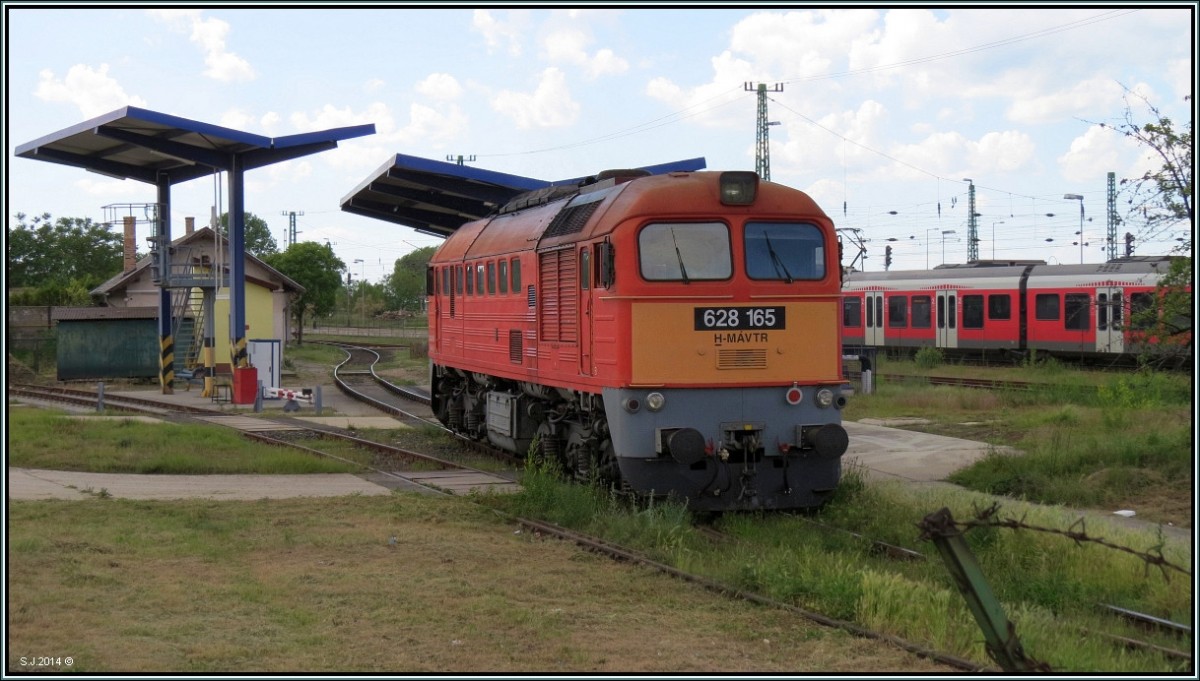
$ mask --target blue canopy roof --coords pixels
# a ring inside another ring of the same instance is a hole
[[[214,170],[231,171],[235,155],[240,157],[243,171],[335,148],[338,141],[375,133],[371,124],[272,138],[133,107],[125,107],[17,147],[15,156],[73,166],[121,179],[133,179],[156,184],[164,171],[172,185],[213,174]]]
[[[487,216],[522,193],[548,187],[577,185],[584,181],[584,177],[554,181],[535,179],[451,163],[397,154],[351,191],[341,201],[342,210],[410,227],[419,232],[445,237],[467,222]],[[638,168],[654,174],[699,170],[706,166],[703,157]]]

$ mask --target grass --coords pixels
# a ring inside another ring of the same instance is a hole
[[[1013,380],[1039,380],[1042,384],[1031,391],[989,391],[962,388],[920,386],[880,381],[875,395],[855,396],[843,414],[849,421],[867,417],[921,417],[930,423],[903,427],[1017,448],[1020,457],[998,451],[950,476],[950,481],[975,490],[1037,502],[1106,509],[1132,508],[1148,519],[1191,527],[1193,474],[1192,379],[1187,375],[1151,372],[1099,375],[1052,363],[1044,366],[1000,370]],[[914,363],[890,361],[880,373],[913,373]],[[988,370],[972,367],[972,374],[996,376]]]
[[[468,500],[400,494],[389,497],[279,500],[247,502],[137,502],[107,499],[66,502],[13,502],[9,508],[7,669],[21,671],[20,655],[72,656],[72,667],[41,671],[89,673],[267,673],[698,672],[946,671],[885,644],[860,640],[798,620],[788,613],[712,595],[672,578],[582,552],[569,543],[540,540]]]
[[[44,643],[64,654],[81,649],[79,670],[506,671],[811,671],[918,669],[879,657],[857,667],[838,660],[867,644],[801,625],[777,612],[706,600],[680,600],[668,580],[557,546],[530,567],[526,535],[496,534],[497,519],[457,499],[443,502],[407,497],[248,503],[124,502],[98,494],[82,502],[15,502],[10,504],[10,650]],[[981,491],[865,482],[851,469],[820,520],[924,552],[931,560],[897,564],[874,555],[863,541],[784,515],[727,515],[720,527],[736,539],[718,544],[693,529],[687,509],[668,502],[634,508],[598,490],[560,483],[551,470],[530,465],[520,495],[473,495],[488,506],[586,531],[641,549],[660,561],[988,664],[978,629],[930,543],[918,541],[917,522],[944,505],[961,521],[999,499],[1003,514],[1033,525],[1076,530],[1192,568],[1190,549],[1153,531],[1134,531],[1110,522],[1111,504],[1136,506],[1139,516],[1191,519],[1190,378],[1112,374],[1089,391],[1059,389],[1081,379],[1065,374],[1043,390],[1021,393],[881,384],[878,394],[853,399],[845,416],[923,416],[933,422],[924,428],[1020,447],[1023,455],[992,455],[954,478]],[[1194,603],[1191,575],[1166,578],[1133,555],[1037,531],[982,528],[967,533],[969,543],[1029,655],[1061,672],[1180,673],[1179,663],[1154,654],[1119,649],[1094,633],[1109,632],[1180,648],[1180,642],[1134,630],[1097,609],[1104,602],[1187,623]],[[10,418],[10,465],[16,448],[37,449],[24,441],[61,436],[53,448],[68,452],[56,468],[84,458],[94,466],[90,432],[52,421],[29,431],[16,409]],[[1110,507],[1077,525],[1083,513],[1063,505]],[[130,444],[107,447],[152,453],[166,444]],[[120,434],[136,424],[106,424]]]
[[[8,465],[26,468],[114,473],[203,474],[271,473],[278,474],[359,472],[360,466],[314,456],[297,450],[249,441],[234,430],[209,426],[167,423],[149,424],[136,421],[74,416],[57,411],[36,409],[11,409],[8,413]]]
[[[917,522],[944,505],[961,521],[973,517],[974,509],[990,505],[995,498],[952,488],[916,490],[900,483],[864,485],[852,471],[838,497],[819,514],[826,523],[921,550],[930,560],[902,564],[872,554],[867,543],[846,534],[817,529],[803,519],[781,514],[732,514],[721,519],[720,528],[737,540],[717,544],[691,527],[686,509],[672,503],[633,508],[601,491],[559,484],[551,472],[532,467],[526,474],[522,494],[488,500],[511,512],[541,518],[641,549],[657,560],[743,588],[988,664],[977,626],[931,544],[917,541]],[[1134,556],[1085,542],[1081,544],[1051,533],[983,528],[967,534],[982,570],[1014,623],[1027,652],[1059,671],[1151,672],[1179,670],[1177,664],[1158,655],[1124,651],[1094,636],[1081,643],[1081,631],[1107,632],[1144,639],[1148,636],[1098,612],[1098,603],[1111,603],[1184,622],[1190,620],[1192,593],[1190,579],[1176,573],[1168,580]],[[1095,518],[1085,524],[1089,534],[1146,553],[1160,546],[1169,562],[1191,569],[1190,547],[1174,544],[1153,532],[1135,532]],[[1018,517],[1028,524],[1066,530],[1080,520],[1077,511],[1003,500],[1003,517]],[[1159,644],[1177,648],[1179,643],[1159,638]]]

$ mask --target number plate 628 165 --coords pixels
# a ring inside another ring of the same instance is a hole
[[[694,329],[698,331],[722,329],[744,330],[742,329],[770,330],[786,328],[785,314],[787,309],[783,307],[696,307],[694,311]]]

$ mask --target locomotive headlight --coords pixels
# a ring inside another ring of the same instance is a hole
[[[758,183],[758,176],[756,172],[744,171],[729,171],[721,174],[719,182],[720,188],[720,202],[725,205],[749,205],[753,203],[756,197],[756,191]]]
[[[816,397],[817,405],[823,408],[829,407],[833,402],[834,397],[832,391],[826,387],[817,392]]]
[[[645,402],[648,409],[653,412],[659,412],[665,405],[665,396],[657,392],[647,394]]]

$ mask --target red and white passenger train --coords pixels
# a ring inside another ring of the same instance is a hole
[[[699,511],[818,507],[838,485],[848,440],[839,412],[844,404],[839,317],[842,305],[839,248],[832,221],[804,192],[760,180],[753,172],[679,172],[609,171],[576,186],[544,188],[518,197],[492,216],[462,225],[438,249],[429,266],[431,389],[435,414],[451,429],[524,455],[536,441],[542,455],[558,460],[576,479],[614,482],[644,495],[675,496]]]
[[[1021,353],[1036,352],[1084,357],[1115,358],[1135,354],[1147,339],[1145,328],[1138,328],[1134,315],[1155,305],[1157,284],[1170,268],[1169,257],[1128,257],[1101,264],[1047,265],[1043,263],[959,265],[918,271],[855,272],[848,275],[844,286],[841,320],[845,345],[894,349],[930,347],[964,351]]]

